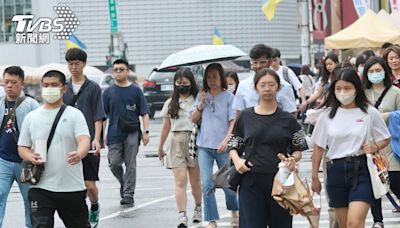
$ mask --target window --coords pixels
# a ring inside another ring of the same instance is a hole
[[[25,15],[27,14],[31,14],[32,4],[31,5],[31,0],[0,0],[0,43],[7,42],[14,42],[15,40],[15,26],[16,26],[15,22],[11,22],[14,15],[21,14]]]

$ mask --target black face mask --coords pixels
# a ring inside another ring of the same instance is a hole
[[[190,86],[178,86],[177,89],[178,93],[181,94],[185,94],[189,93],[190,89]]]

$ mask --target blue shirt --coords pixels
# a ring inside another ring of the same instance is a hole
[[[101,121],[105,120],[105,115],[103,107],[102,97],[101,90],[99,85],[93,81],[86,78],[84,83],[88,83],[87,85],[81,93],[77,100],[75,104],[71,104],[73,100],[74,95],[73,88],[71,79],[67,84],[67,91],[63,96],[63,100],[66,105],[70,105],[74,107],[79,109],[83,114],[88,125],[89,130],[91,137],[91,142],[95,136],[95,121]],[[102,136],[99,143],[102,144]]]
[[[234,96],[232,93],[225,90],[219,94],[215,98],[207,91],[207,97],[204,109],[202,112],[200,128],[196,141],[197,146],[214,149],[218,149],[219,146],[226,136],[230,125],[230,120],[234,120],[234,111],[232,107]],[[199,95],[197,95],[196,100],[193,107],[191,111],[192,113],[196,108],[199,103]]]
[[[257,106],[259,101],[259,96],[254,86],[254,75],[240,82],[237,90],[235,96],[233,104],[233,109],[240,111],[246,108]],[[280,82],[281,88],[276,95],[276,99],[279,107],[285,111],[291,113],[297,111],[296,103],[294,93],[291,85],[282,79]]]
[[[109,125],[108,129],[107,140],[108,144],[114,144],[123,143],[126,139],[128,134],[123,132],[118,126],[118,115],[128,120],[133,120],[148,113],[149,113],[146,100],[143,93],[140,88],[134,85],[131,85],[127,87],[121,87],[117,85],[113,85],[105,90],[103,94],[104,111],[106,115],[109,119]],[[114,96],[113,99],[112,92]]]
[[[5,160],[12,162],[20,163],[21,159],[19,156],[17,148],[17,143],[15,140],[12,132],[15,131],[19,134],[19,129],[22,128],[23,121],[26,115],[31,111],[37,108],[39,105],[37,101],[27,96],[24,101],[20,104],[16,110],[16,120],[15,125],[11,123],[13,121],[9,121],[5,128],[0,130],[0,157]],[[0,101],[0,123],[3,123],[5,117],[9,107],[13,107],[15,104],[15,102],[8,102],[8,109],[5,104],[5,96]]]

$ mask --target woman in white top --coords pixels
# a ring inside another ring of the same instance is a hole
[[[367,213],[374,198],[365,154],[377,152],[388,145],[390,137],[389,132],[383,119],[378,111],[370,105],[366,97],[360,80],[355,70],[351,68],[335,69],[334,79],[329,90],[329,94],[323,104],[326,109],[321,115],[315,127],[312,137],[312,141],[314,148],[312,166],[312,190],[317,193],[321,191],[321,185],[318,175],[321,160],[325,153],[330,162],[327,162],[327,178],[326,189],[330,199],[329,206],[334,208],[340,225],[340,227],[364,227]]]
[[[166,154],[167,157],[166,162],[166,168],[172,169],[175,179],[175,198],[179,213],[177,227],[188,227],[188,219],[186,215],[187,197],[186,190],[188,179],[188,174],[191,185],[193,196],[196,204],[192,218],[193,222],[201,222],[202,218],[201,199],[202,199],[200,175],[197,157],[189,154],[189,144],[191,132],[194,126],[192,122],[189,112],[193,105],[198,89],[192,72],[187,68],[182,68],[177,71],[174,77],[174,89],[171,98],[166,101],[164,105],[161,113],[163,117],[163,121],[158,152],[159,159],[162,160]],[[167,153],[164,152],[164,145],[169,135],[169,145],[167,149]]]

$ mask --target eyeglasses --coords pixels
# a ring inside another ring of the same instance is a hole
[[[250,61],[251,65],[255,66],[256,65],[264,66],[269,65],[267,64],[271,61],[267,60],[254,61],[252,60]]]
[[[123,72],[128,69],[124,68],[115,68],[113,69],[112,70],[112,71],[118,73]]]

